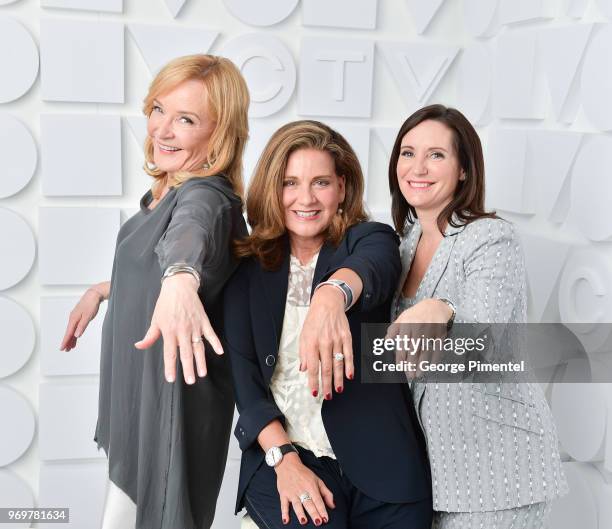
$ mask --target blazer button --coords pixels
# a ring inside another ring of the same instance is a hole
[[[276,360],[274,355],[268,355],[265,360],[266,365],[270,367],[274,365]]]

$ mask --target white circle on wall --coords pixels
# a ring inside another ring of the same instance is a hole
[[[612,179],[609,175],[612,171],[612,138],[602,135],[591,135],[583,144],[574,162],[571,185],[572,213],[581,231],[585,236],[594,241],[603,241],[612,239],[612,224],[609,219],[610,198],[612,194]],[[612,84],[610,88],[612,94]]]
[[[0,385],[0,422],[3,426],[4,434],[0,436],[0,467],[8,465],[20,458],[25,452],[31,444],[35,430],[35,419],[34,414],[30,405],[21,395],[9,387]]]
[[[558,298],[561,321],[573,332],[580,341],[587,353],[607,351],[612,344],[612,335],[609,322],[612,321],[612,257],[611,252],[606,252],[598,248],[583,248],[574,252],[569,258],[566,263],[560,280]]]
[[[34,507],[34,498],[32,492],[27,484],[22,479],[10,472],[5,470],[0,470],[0,508],[8,508],[21,507],[27,509]],[[31,527],[31,523],[14,523],[2,524],[2,529],[15,529],[27,527]]]
[[[223,0],[226,7],[233,16],[244,23],[255,26],[270,26],[278,23],[287,18],[294,10],[298,3],[298,0]]]
[[[259,33],[253,33],[237,37],[226,43],[221,52],[222,55],[230,59],[241,71],[248,85],[251,101],[249,112],[249,117],[266,117],[279,111],[286,105],[294,92],[296,81],[296,68],[292,55],[282,41],[273,36]]]
[[[10,115],[0,114],[0,158],[3,163],[3,176],[0,180],[0,198],[5,198],[13,195],[23,189],[31,179],[37,166],[37,150],[35,142],[31,134],[24,124]]]
[[[38,50],[35,41],[23,25],[11,18],[2,16],[0,20],[0,72],[10,72],[10,75],[3,75],[0,85],[0,103],[10,102],[22,96],[30,89],[38,74],[39,62]]]
[[[602,384],[588,383],[558,383],[553,385],[551,402],[551,406],[560,442],[565,452],[578,461],[587,462],[603,461],[607,417],[605,392]],[[563,379],[572,382],[572,372],[574,362],[569,362]],[[576,366],[576,377],[581,376],[581,366]]]
[[[612,70],[609,66],[610,50],[612,46],[612,27],[608,24],[601,24],[599,28],[595,28],[583,61],[581,81],[581,100],[585,115],[595,127],[604,131],[612,131],[612,107],[609,103],[609,98],[612,91]],[[607,3],[612,5],[612,1]]]
[[[490,116],[488,111],[491,97],[492,79],[492,58],[488,45],[481,43],[475,43],[463,50],[460,58],[457,79],[457,97],[459,106],[471,122],[477,125],[485,125],[489,120]]]
[[[0,378],[6,377],[13,374],[23,367],[30,357],[33,351],[36,339],[35,326],[28,312],[20,305],[11,299],[0,297],[0,337],[2,335],[3,349],[11,354],[0,354]]]
[[[24,219],[14,212],[5,208],[0,208],[0,239],[2,242],[2,250],[4,258],[0,262],[0,291],[9,288],[20,282],[29,272],[33,264],[36,252],[36,246],[34,236],[31,229]],[[10,259],[6,258],[10,255]]]

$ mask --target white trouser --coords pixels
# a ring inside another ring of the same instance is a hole
[[[106,498],[103,518],[102,529],[134,529],[136,522],[136,505],[127,494],[114,484],[113,482],[109,481]]]

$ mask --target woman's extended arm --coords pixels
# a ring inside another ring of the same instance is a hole
[[[351,334],[344,308],[344,300],[340,291],[334,287],[320,287],[313,296],[300,338],[300,353],[301,367],[308,370],[310,389],[315,396],[319,392],[319,368],[321,368],[321,378],[323,394],[327,400],[332,398],[332,380],[337,393],[343,392],[344,376],[350,379],[354,377],[354,366]],[[353,305],[350,310],[368,311],[389,299],[395,290],[401,270],[397,237],[390,227],[382,223],[369,222],[353,227],[347,235],[345,242],[349,253],[340,266],[330,272],[323,279],[341,279],[350,285],[354,295]],[[344,363],[333,359],[334,353],[344,353]]]
[[[88,288],[70,314],[66,330],[60,346],[61,351],[69,351],[76,347],[77,340],[83,334],[91,320],[96,316],[101,302],[109,298],[110,292],[110,281],[106,281],[94,285]]]
[[[318,395],[319,387],[319,361],[320,365],[323,395],[329,400],[332,395],[332,380],[337,393],[342,393],[344,385],[344,375],[350,380],[354,378],[354,366],[351,334],[345,311],[345,300],[341,291],[336,287],[329,285],[322,285],[313,295],[308,313],[300,337],[300,361],[302,370],[308,369],[309,385],[314,397]],[[363,287],[363,282],[357,273],[348,268],[342,268],[333,273],[329,278],[345,281],[353,293],[353,306],[360,297]],[[333,354],[338,352],[344,355],[344,362],[333,361]],[[315,356],[318,351],[318,358]]]
[[[178,191],[177,203],[167,230],[155,249],[163,272],[173,265],[180,264],[193,268],[201,277],[201,285],[190,273],[178,273],[163,280],[162,285],[149,328],[144,338],[134,345],[139,349],[145,349],[152,346],[159,338],[163,338],[165,377],[170,383],[176,379],[177,347],[185,380],[189,384],[195,383],[194,358],[199,377],[205,376],[207,372],[202,336],[208,341],[217,354],[224,354],[221,342],[214,331],[198,294],[199,289],[205,285],[210,277],[206,274],[215,268],[221,252],[226,252],[230,244],[231,230],[216,230],[216,226],[227,222],[231,213],[227,198],[220,192],[206,185],[187,181]]]

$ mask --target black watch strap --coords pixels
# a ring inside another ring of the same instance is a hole
[[[293,444],[289,443],[279,446],[280,451],[283,456],[288,453],[294,452],[296,453],[298,452],[296,448]]]

